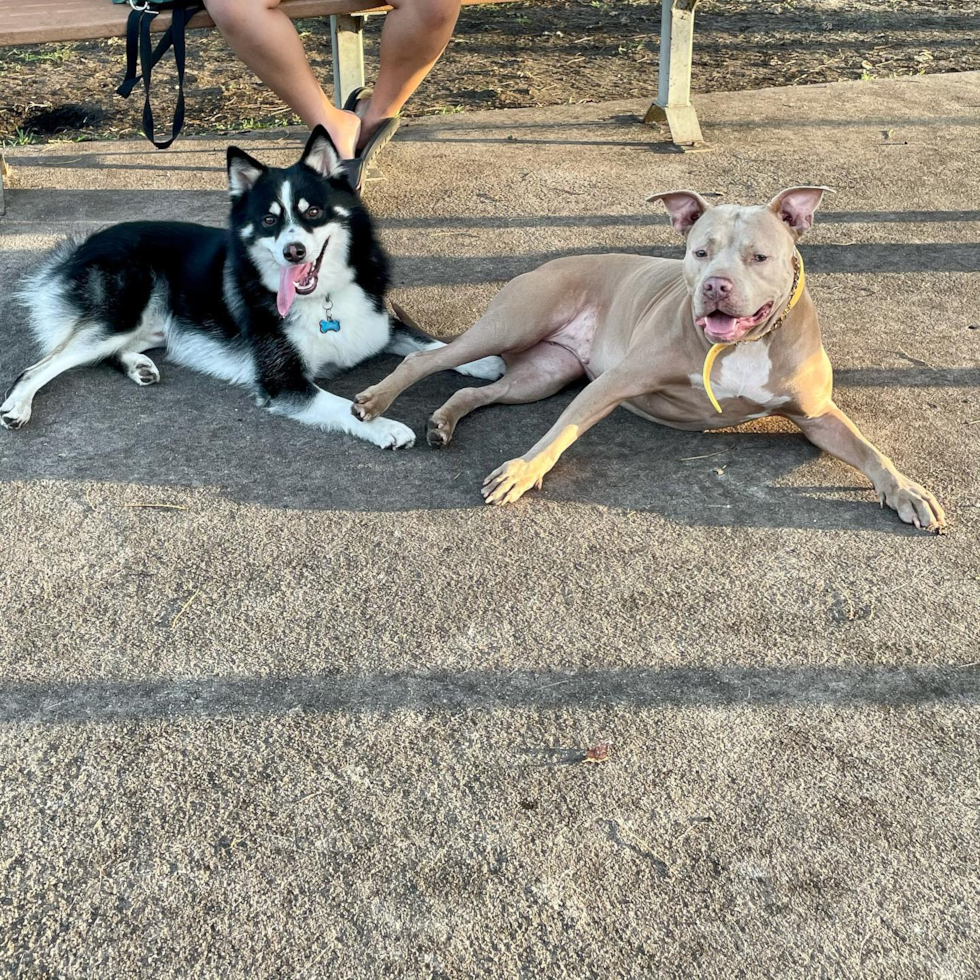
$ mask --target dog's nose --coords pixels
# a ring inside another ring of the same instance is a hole
[[[294,242],[285,245],[283,249],[283,254],[286,259],[291,262],[299,262],[304,259],[306,252],[304,244]]]
[[[733,289],[734,285],[733,281],[720,277],[710,277],[704,281],[702,288],[705,295],[709,297],[718,298],[724,297],[729,295]]]

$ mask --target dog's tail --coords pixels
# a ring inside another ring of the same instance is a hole
[[[72,301],[71,286],[64,278],[64,271],[85,239],[80,236],[68,235],[43,256],[13,289],[13,298],[27,309],[29,325],[44,354],[48,354],[72,334],[78,319],[78,314]]]
[[[407,312],[396,303],[391,302],[393,313],[389,315],[392,328],[392,337],[388,348],[389,352],[404,355],[418,351],[429,350],[443,346],[443,343],[425,332]]]
[[[430,342],[436,339],[424,331],[414,319],[411,315],[406,312],[400,305],[392,301],[391,305],[393,313],[392,322],[393,328],[399,328],[413,335],[423,342]]]

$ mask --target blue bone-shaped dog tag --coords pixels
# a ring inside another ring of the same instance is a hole
[[[321,333],[325,334],[332,331],[339,332],[341,328],[341,325],[339,321],[334,319],[328,320],[321,320],[319,324]]]

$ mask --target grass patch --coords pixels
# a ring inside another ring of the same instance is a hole
[[[12,136],[0,139],[0,146],[5,147],[14,147],[30,145],[38,142],[37,138],[31,133],[21,128],[17,128]]]
[[[7,56],[12,60],[27,64],[41,62],[65,63],[72,60],[76,54],[74,46],[64,45],[46,45],[29,48],[14,48],[7,51]]]

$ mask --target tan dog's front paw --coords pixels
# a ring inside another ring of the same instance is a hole
[[[354,396],[351,410],[353,415],[362,421],[371,421],[384,413],[394,399],[385,395],[378,386],[373,386]]]
[[[530,488],[540,489],[544,475],[552,468],[539,456],[529,462],[521,458],[508,461],[496,469],[486,478],[481,492],[487,504],[500,504],[516,502]]]
[[[920,529],[937,530],[945,526],[945,512],[935,496],[919,484],[902,476],[892,488],[878,494],[879,501],[895,510],[904,522],[912,524]]]

